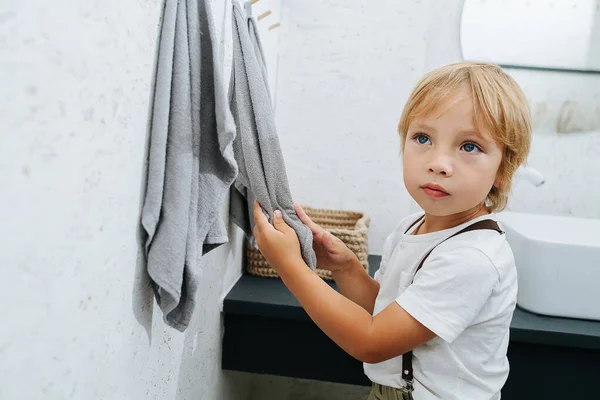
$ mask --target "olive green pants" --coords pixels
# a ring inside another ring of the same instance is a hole
[[[367,400],[411,400],[413,399],[412,395],[408,391],[404,389],[400,389],[373,383],[371,392]]]

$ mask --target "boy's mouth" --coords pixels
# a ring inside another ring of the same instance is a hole
[[[421,187],[428,196],[436,198],[440,198],[444,197],[449,196],[449,194],[442,186],[432,183],[427,183]]]

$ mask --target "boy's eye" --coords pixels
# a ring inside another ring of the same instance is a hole
[[[460,148],[466,152],[471,153],[480,151],[479,147],[473,143],[466,143]]]
[[[419,134],[415,136],[416,141],[420,144],[426,144],[430,143],[430,139],[425,135],[421,134]]]

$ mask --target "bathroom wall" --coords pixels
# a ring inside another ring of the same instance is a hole
[[[551,133],[534,135],[529,159],[529,163],[545,175],[546,183],[538,188],[524,181],[516,181],[509,207],[513,211],[541,214],[559,215],[600,219],[600,188],[597,184],[598,180],[597,174],[600,169],[600,130],[591,132],[562,134]]]
[[[281,0],[261,0],[251,5],[252,15],[256,23],[265,58],[271,95],[274,103],[277,95],[277,85],[280,39],[280,26],[282,15],[281,4]],[[261,17],[260,22],[257,18]]]
[[[372,224],[369,244],[372,252],[379,253],[385,235],[391,230],[398,219],[410,211],[410,199],[403,188],[398,136],[396,126],[404,103],[424,66],[429,2],[386,0],[376,5],[366,0],[348,2],[340,0],[314,1],[288,0],[283,3],[277,93],[277,122],[292,192],[298,202],[306,205],[366,211],[371,216]]]
[[[219,248],[203,259],[199,304],[190,327],[183,334],[166,326],[156,306],[140,254],[139,215],[144,189],[147,129],[155,55],[162,1],[112,0],[89,2],[23,0],[5,4],[0,13],[0,189],[0,258],[4,284],[0,296],[0,398],[13,400],[62,399],[144,399],[245,400],[247,393],[247,376],[220,371],[221,324],[220,300],[241,273],[240,234],[230,228],[232,244]],[[219,32],[225,34],[231,29],[223,18],[228,3],[215,0],[213,6]],[[230,44],[224,35],[223,53],[227,53]]]
[[[590,49],[588,53],[588,65],[600,65],[600,3],[596,0],[594,20],[592,32],[590,36]]]

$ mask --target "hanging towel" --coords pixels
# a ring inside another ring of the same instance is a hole
[[[218,54],[213,25],[207,0],[166,0],[160,36],[151,125],[147,185],[141,221],[147,236],[145,246],[148,273],[152,281],[157,301],[167,324],[181,331],[186,330],[193,312],[198,285],[198,257],[227,241],[227,231],[220,214],[221,206],[231,185],[237,174],[232,145],[235,134],[235,125],[229,109],[221,75],[221,67],[214,55]]]
[[[234,222],[244,230],[255,246],[252,230],[254,226],[253,203],[257,199],[272,222],[274,209],[281,210],[285,222],[295,230],[300,241],[303,259],[312,268],[316,268],[316,258],[312,246],[312,232],[300,220],[295,213],[291,194],[289,189],[284,161],[274,121],[274,114],[270,97],[263,52],[254,20],[250,16],[250,1],[242,6],[233,0],[233,63],[230,96],[231,109],[237,126],[237,135],[234,141],[234,151],[239,170],[239,174],[232,188],[231,194],[230,213]]]

